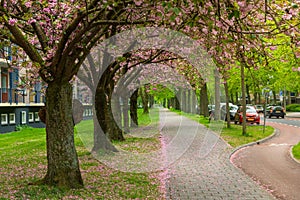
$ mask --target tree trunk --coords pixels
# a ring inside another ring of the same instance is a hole
[[[215,109],[214,116],[215,120],[220,120],[220,100],[221,102],[220,95],[220,81],[219,72],[216,68],[215,71]]]
[[[126,96],[124,97],[123,98],[123,107],[122,111],[123,121],[123,127],[124,125],[123,130],[126,132],[124,133],[128,133],[130,132],[129,125],[129,115],[128,111],[129,111],[128,101],[128,97]]]
[[[177,110],[181,110],[180,102],[179,102],[178,98],[180,98],[180,94],[177,95],[179,96],[174,97],[174,102],[176,111]]]
[[[287,91],[288,103],[288,105],[292,103],[291,98],[291,92],[289,91]]]
[[[185,90],[181,88],[180,91],[180,96],[181,102],[180,100],[181,108],[180,110],[184,112],[186,112],[186,94]]]
[[[138,122],[137,107],[138,91],[138,89],[136,89],[130,98],[130,113],[131,121],[130,126],[132,127],[136,127],[138,126]]]
[[[107,137],[104,133],[98,121],[98,119],[96,113],[95,108],[93,108],[93,113],[94,113],[93,117],[94,125],[94,145],[92,149],[92,152],[98,152],[99,150],[110,151],[117,152],[118,150],[112,145]]]
[[[231,101],[234,102],[232,103],[236,105],[238,103],[234,101],[234,97],[232,91],[230,94]]]
[[[148,101],[149,103],[149,96],[147,92],[146,86],[143,86],[145,87],[141,89],[140,92],[141,95],[140,95],[142,99],[143,108],[143,112],[144,114],[148,114],[149,112]]]
[[[48,84],[46,95],[47,100],[46,105],[47,112],[46,113],[46,128],[47,158],[48,164],[47,173],[43,180],[44,184],[52,185],[64,188],[79,188],[83,187],[83,182],[80,171],[77,153],[75,148],[74,139],[74,125],[72,113],[72,85],[68,82],[63,83],[59,82],[52,82]]]
[[[272,92],[273,96],[273,100],[274,106],[277,102],[276,101],[276,91],[273,90]]]
[[[114,140],[118,140],[120,141],[125,140],[123,136],[122,131],[118,126],[113,117],[111,106],[110,97],[111,97],[109,89],[104,89],[103,86],[99,85],[98,86],[96,91],[95,102],[96,107],[95,107],[98,120],[101,127],[106,136],[108,137],[110,141]]]
[[[242,61],[241,66],[241,82],[242,98],[242,103],[243,109],[242,116],[243,114],[242,129],[242,135],[246,135],[247,134],[246,129],[246,95],[245,78],[244,68],[244,64]]]
[[[250,91],[249,86],[247,83],[246,85],[247,99],[247,103],[249,104],[253,103],[250,101],[252,101],[250,95]]]
[[[235,102],[236,100],[236,105],[239,105],[240,104],[239,100],[239,96],[238,92],[234,93],[236,94],[235,97],[236,97]]]
[[[229,99],[229,93],[228,86],[227,82],[225,82],[224,87],[225,91],[226,103],[226,114],[227,124],[227,128],[230,128],[231,124],[230,114]]]
[[[200,93],[200,114],[204,116],[204,117],[208,117],[209,116],[208,103],[207,87],[207,85],[205,82],[204,84],[201,88]]]
[[[187,92],[187,105],[186,112],[188,113],[192,113],[191,106],[192,105],[191,98],[191,89],[188,89]]]

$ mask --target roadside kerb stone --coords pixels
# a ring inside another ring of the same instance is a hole
[[[246,144],[240,146],[235,148],[231,153],[229,156],[229,160],[231,157],[231,156],[239,150],[244,148],[250,146],[258,145],[267,141],[271,139],[279,134],[280,134],[278,129],[275,128],[274,132],[269,136],[260,140]]]
[[[296,163],[300,164],[300,161],[294,157],[293,152],[292,154],[292,150],[294,146],[291,146],[290,150],[289,151],[291,157]]]

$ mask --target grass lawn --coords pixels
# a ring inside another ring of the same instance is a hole
[[[143,114],[143,109],[138,109],[138,119],[139,127],[135,128],[131,128],[130,133],[124,135],[124,136],[126,140],[121,142],[115,141],[113,142],[115,146],[127,151],[138,153],[145,153],[153,151],[160,149],[160,135],[158,127],[159,119],[159,109],[155,108],[150,110],[149,114]]]
[[[294,157],[295,158],[300,161],[300,142],[292,148],[292,152]]]
[[[274,132],[274,128],[270,126],[266,126],[265,133],[263,133],[263,126],[252,125],[248,125],[247,128],[247,135],[242,135],[242,126],[240,125],[231,124],[231,128],[226,128],[226,125],[224,121],[224,125],[220,135],[223,139],[233,147],[237,147],[248,143],[254,142],[269,136]],[[178,111],[179,110],[171,110],[181,115],[185,116],[202,124],[206,126],[206,127],[210,127],[209,125],[209,121],[207,117],[200,116],[196,114],[190,114]]]
[[[29,128],[23,128],[20,132],[16,132],[4,134],[0,134],[0,199],[92,199],[163,199],[162,194],[160,189],[161,185],[159,177],[159,173],[127,173],[114,170],[101,163],[92,156],[83,144],[77,134],[75,136],[75,142],[79,157],[81,173],[85,184],[85,188],[76,190],[64,190],[53,187],[37,185],[29,185],[29,183],[42,179],[46,172],[47,162],[46,158],[45,129]],[[142,146],[146,148],[153,148],[154,144],[159,147],[159,140],[151,139],[132,138],[124,142],[121,146],[129,143],[133,146]],[[85,126],[91,122],[86,121]],[[135,148],[130,148],[135,151]]]

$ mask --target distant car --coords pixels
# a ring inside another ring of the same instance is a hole
[[[256,123],[258,126],[260,123],[260,117],[256,110],[252,107],[250,106],[246,106],[246,122],[253,124]],[[235,124],[240,123],[238,124],[242,124],[243,118],[243,107],[240,107],[237,111],[235,115],[235,119],[234,120]]]
[[[255,108],[258,113],[263,113],[264,111],[264,107],[261,105],[255,105]]]
[[[271,106],[267,112],[267,116],[270,118],[274,116],[278,118],[280,118],[278,117],[284,118],[286,114],[285,111],[285,109],[281,106]]]

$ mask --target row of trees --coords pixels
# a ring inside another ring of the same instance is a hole
[[[81,1],[77,0],[67,1],[32,1],[0,0],[0,33],[1,47],[13,44],[18,46],[17,54],[23,57],[22,67],[27,67],[32,74],[31,78],[39,77],[47,84],[46,99],[46,108],[47,156],[48,164],[47,173],[42,182],[46,184],[72,188],[83,187],[83,181],[81,177],[77,155],[74,144],[74,123],[72,119],[72,80],[75,75],[83,75],[82,80],[92,80],[87,84],[94,92],[97,118],[104,134],[109,135],[108,139],[115,139],[122,140],[122,131],[118,127],[113,117],[112,103],[111,99],[118,80],[132,70],[141,64],[160,63],[181,72],[192,88],[198,91],[203,103],[206,95],[208,78],[203,75],[203,71],[195,70],[195,65],[183,55],[192,48],[187,47],[181,55],[168,51],[154,41],[142,48],[138,45],[139,41],[135,39],[129,40],[111,37],[123,31],[135,28],[146,27],[158,27],[176,30],[196,40],[210,55],[215,63],[216,69],[215,94],[219,93],[218,85],[224,84],[227,103],[232,89],[238,85],[242,94],[242,104],[246,105],[246,71],[255,80],[256,77],[259,81],[253,81],[253,88],[260,88],[262,82],[277,89],[277,71],[287,75],[281,80],[285,83],[291,66],[297,77],[299,34],[298,26],[299,22],[299,6],[289,1],[231,0],[205,1],[165,1],[161,2],[142,0],[110,1],[102,0]],[[91,51],[99,42],[102,56],[99,62],[100,68],[92,69],[81,68],[82,72],[78,71]],[[267,73],[275,71],[267,80],[260,74],[264,69]],[[134,90],[130,90],[128,97],[134,102],[136,94]],[[286,85],[286,90],[297,90],[297,84]],[[95,135],[95,141],[102,142],[104,137]],[[114,46],[124,49],[118,52],[112,52]],[[202,60],[203,69],[207,68],[208,62]],[[247,133],[244,121],[243,126],[243,133]],[[111,38],[104,46],[102,42]],[[270,81],[272,75],[275,82]],[[188,60],[192,65],[185,64]],[[240,81],[234,80],[240,76]],[[216,97],[216,107],[219,102]],[[285,58],[280,54],[284,52]],[[114,148],[107,146],[110,150]],[[96,150],[100,147],[95,146]]]

